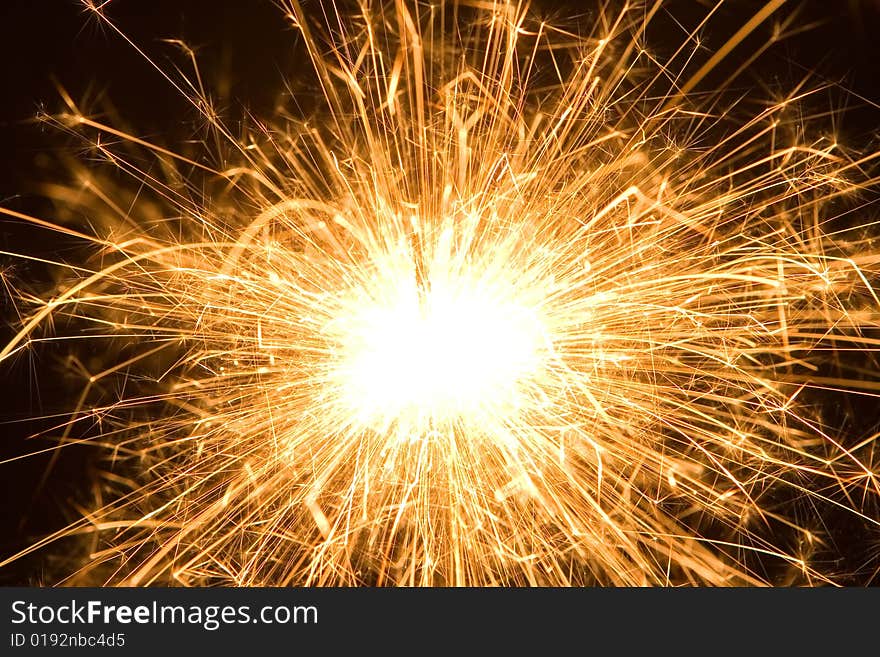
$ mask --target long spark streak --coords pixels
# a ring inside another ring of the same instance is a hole
[[[786,496],[838,506],[876,526],[880,486],[874,439],[846,440],[803,404],[804,391],[825,386],[876,396],[876,375],[865,380],[818,370],[849,348],[876,353],[879,302],[872,286],[880,259],[870,240],[837,223],[833,205],[876,196],[875,153],[853,156],[832,138],[805,138],[789,109],[809,96],[801,91],[756,111],[705,84],[713,69],[784,3],[766,3],[715,56],[704,59],[694,34],[662,64],[644,40],[661,4],[598,12],[586,37],[539,20],[526,5],[511,0],[365,3],[351,16],[329,4],[316,16],[290,0],[282,4],[314,66],[321,106],[309,120],[287,113],[236,138],[218,119],[196,73],[191,80],[161,73],[193,103],[235,164],[221,170],[82,115],[75,105],[49,120],[86,138],[97,153],[144,188],[135,198],[82,167],[83,192],[75,202],[56,189],[64,205],[82,207],[93,220],[97,261],[66,268],[67,280],[49,297],[19,299],[30,310],[0,360],[34,349],[66,325],[106,347],[105,362],[86,388],[120,382],[118,399],[77,407],[64,429],[90,421],[99,426],[88,439],[106,449],[110,461],[101,484],[103,503],[24,553],[77,533],[91,536],[90,557],[68,582],[231,584],[572,585],[775,584],[754,566],[756,555],[777,561],[806,583],[835,582],[808,557],[824,539],[820,524],[803,521],[776,502]],[[8,215],[81,237],[84,232],[1,208]],[[123,36],[102,10],[92,8],[101,21]],[[144,154],[162,166],[144,167]]]

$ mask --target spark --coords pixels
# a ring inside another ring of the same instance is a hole
[[[46,119],[85,138],[110,167],[136,180],[137,194],[83,167],[74,168],[81,188],[53,187],[61,206],[86,208],[95,234],[0,207],[4,214],[90,241],[95,256],[66,270],[65,282],[48,297],[20,295],[19,306],[30,308],[0,359],[21,355],[72,326],[70,337],[105,345],[104,359],[64,427],[63,448],[74,425],[96,424],[88,439],[109,454],[96,509],[4,563],[73,535],[90,536],[90,557],[64,580],[130,584],[633,585],[774,583],[754,562],[771,559],[810,584],[836,581],[809,560],[824,534],[775,502],[784,495],[837,507],[875,526],[880,474],[869,456],[876,440],[847,440],[803,403],[807,391],[826,387],[876,397],[876,376],[825,375],[819,368],[853,349],[876,355],[879,301],[872,286],[880,256],[867,233],[839,227],[836,204],[849,202],[870,218],[877,153],[857,154],[828,137],[811,137],[790,109],[810,96],[803,90],[758,109],[705,82],[784,3],[766,2],[715,55],[702,59],[696,30],[664,61],[651,53],[646,35],[662,4],[598,11],[585,35],[545,21],[517,2],[362,3],[352,15],[328,3],[316,16],[289,0],[283,6],[314,67],[319,109],[307,118],[290,109],[235,136],[220,120],[197,73],[178,79],[130,42],[199,112],[222,153],[211,160],[155,144],[85,115],[67,96],[68,111]],[[128,41],[102,7],[89,5],[104,25]],[[161,166],[143,166],[145,153]],[[86,401],[100,388],[104,401]]]

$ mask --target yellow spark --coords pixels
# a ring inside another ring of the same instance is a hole
[[[334,21],[288,0],[282,4],[312,63],[322,106],[308,121],[286,112],[235,137],[211,108],[197,71],[184,83],[148,60],[200,112],[229,165],[222,170],[74,111],[49,120],[86,137],[114,171],[132,175],[137,194],[92,172],[79,195],[58,184],[51,193],[66,207],[84,207],[92,228],[76,230],[0,207],[6,215],[92,242],[96,259],[63,269],[66,281],[50,294],[19,297],[26,313],[0,361],[59,338],[53,327],[102,345],[100,371],[86,373],[89,385],[119,393],[118,399],[76,407],[67,425],[98,420],[92,440],[111,454],[100,503],[77,522],[3,562],[82,533],[102,540],[69,582],[216,584],[578,585],[765,584],[775,580],[752,566],[753,555],[781,562],[811,584],[835,581],[803,554],[823,542],[822,530],[773,503],[780,493],[833,506],[878,526],[875,441],[843,437],[809,410],[808,391],[825,387],[877,396],[876,376],[820,375],[818,363],[840,364],[845,349],[878,352],[877,249],[869,238],[832,226],[836,204],[877,194],[876,153],[851,155],[835,140],[807,138],[786,113],[805,93],[754,111],[703,85],[715,68],[785,3],[765,3],[715,55],[704,57],[693,34],[663,63],[643,43],[661,4],[600,11],[590,33],[556,27],[513,0],[361,3],[359,13]],[[100,6],[91,9],[141,54]],[[798,535],[797,541],[777,540],[773,528]],[[162,165],[148,168],[132,149]]]

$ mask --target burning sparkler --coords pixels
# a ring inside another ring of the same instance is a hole
[[[808,93],[801,90],[750,115],[720,88],[705,90],[700,83],[783,2],[767,2],[717,53],[701,60],[695,30],[673,54],[658,61],[645,36],[661,4],[600,11],[584,36],[538,19],[523,3],[492,1],[362,3],[352,15],[328,5],[314,17],[295,0],[282,3],[314,67],[322,108],[308,119],[288,113],[236,136],[220,121],[196,74],[182,79],[158,69],[202,114],[211,132],[239,162],[219,170],[93,119],[67,98],[68,110],[46,120],[84,136],[96,152],[148,191],[124,203],[125,190],[79,168],[80,189],[55,189],[54,196],[89,212],[94,234],[2,209],[5,213],[94,243],[95,260],[65,267],[66,279],[49,298],[19,299],[30,311],[0,355],[5,360],[57,338],[54,326],[108,346],[65,430],[64,445],[75,423],[96,423],[90,438],[109,455],[99,506],[26,552],[77,533],[91,537],[90,558],[77,574],[120,583],[241,584],[565,585],[758,584],[768,580],[750,565],[755,554],[785,563],[806,583],[834,581],[807,558],[824,535],[776,506],[779,494],[836,504],[877,525],[878,474],[870,438],[854,446],[800,404],[802,393],[817,385],[871,392],[875,384],[819,374],[816,365],[847,349],[875,351],[879,301],[871,285],[880,253],[833,224],[832,202],[876,193],[875,153],[854,156],[831,138],[807,139],[785,113]],[[90,406],[91,389],[118,380],[116,400]],[[160,166],[145,166],[131,149],[148,153]],[[126,38],[97,6],[100,21]],[[783,34],[796,18],[779,18]]]

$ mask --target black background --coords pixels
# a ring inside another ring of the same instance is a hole
[[[53,158],[45,156],[69,145],[59,133],[33,120],[39,111],[58,111],[62,106],[57,83],[88,110],[112,106],[141,136],[172,144],[175,137],[186,137],[196,119],[194,109],[119,36],[110,32],[72,0],[4,0],[0,9],[0,205],[38,216],[51,216],[51,206],[40,198],[39,185],[53,177]],[[197,47],[207,86],[220,89],[220,104],[234,121],[244,106],[258,116],[271,116],[285,77],[303,75],[301,52],[294,47],[297,38],[270,0],[114,0],[106,11],[125,33],[163,64],[182,60],[161,38],[182,38]],[[816,2],[788,3],[802,8],[801,24],[815,23],[813,28],[774,47],[735,83],[742,91],[764,96],[769,88],[790,88],[812,70],[813,80],[840,83],[828,96],[828,108],[848,108],[833,124],[843,140],[861,148],[877,142],[880,112],[880,2],[860,1]],[[50,456],[31,457],[0,466],[0,559],[77,517],[72,503],[87,499],[92,453],[88,448],[66,449],[43,482]],[[48,442],[27,437],[52,426],[53,421],[28,419],[65,410],[81,385],[63,373],[62,355],[49,348],[0,365],[0,460],[50,446]],[[61,258],[74,253],[77,244],[0,216],[0,250]],[[670,1],[654,35],[661,49],[677,47],[685,32],[712,2]],[[836,534],[837,549],[852,561],[839,569],[870,573],[871,555],[879,549],[866,544],[865,533],[842,514]],[[745,0],[725,6],[704,36],[707,47],[718,46],[762,4]],[[0,583],[39,584],[48,581],[51,563],[41,557],[23,560],[0,571]],[[878,405],[872,399],[854,408],[830,398],[829,405],[840,404],[840,423],[863,435],[877,425]],[[37,264],[26,264],[0,256],[0,270],[31,281],[48,280],[47,270]],[[541,12],[576,15],[586,2],[547,2],[536,3]],[[745,52],[766,37],[771,20],[741,47]],[[3,293],[3,315],[14,318],[14,306]]]

